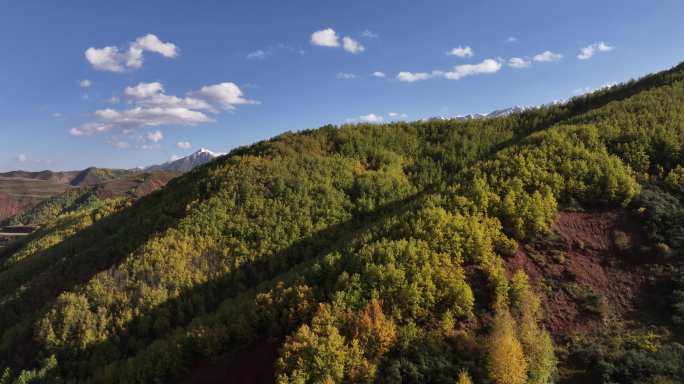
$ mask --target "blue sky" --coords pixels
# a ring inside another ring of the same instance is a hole
[[[411,120],[440,115],[452,116],[489,111],[514,105],[538,105],[670,67],[683,60],[684,2],[680,1],[444,1],[233,1],[95,1],[43,2],[25,0],[0,2],[0,170],[80,169],[90,166],[125,168],[156,164],[204,147],[221,152],[282,133],[350,121]]]

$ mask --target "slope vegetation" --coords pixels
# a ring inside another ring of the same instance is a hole
[[[684,376],[684,348],[678,343],[684,311],[684,276],[680,273],[684,179],[684,65],[558,105],[492,119],[343,126],[287,134],[246,147],[170,181],[165,188],[144,197],[108,199],[60,213],[18,246],[0,253],[0,366],[6,366],[4,382],[82,382],[111,383],[180,382],[212,370],[211,359],[264,358],[277,345],[273,379],[279,383],[410,382],[545,383],[589,377],[598,382],[676,383]],[[649,283],[628,283],[634,294],[615,296],[604,280],[634,267],[640,265],[634,276],[648,276]],[[659,310],[630,317],[636,299],[657,291]],[[610,215],[633,217],[639,229],[618,227]],[[596,218],[596,234],[582,227]],[[606,246],[605,231],[615,231]],[[239,371],[236,377],[257,377]]]

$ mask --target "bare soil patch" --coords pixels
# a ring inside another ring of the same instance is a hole
[[[611,319],[624,319],[637,309],[640,295],[646,284],[646,264],[650,261],[648,255],[641,251],[645,238],[638,221],[625,210],[614,209],[588,212],[561,212],[548,237],[523,244],[514,256],[505,262],[509,275],[520,269],[526,272],[542,297],[546,311],[547,327],[557,339],[579,332],[592,332]]]

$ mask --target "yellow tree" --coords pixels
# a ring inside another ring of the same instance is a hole
[[[494,320],[492,333],[489,342],[489,374],[496,384],[526,384],[528,376],[528,365],[524,355],[523,348],[516,335],[515,328],[515,322],[507,309],[500,308]]]
[[[458,379],[457,384],[472,384],[472,381],[467,371],[464,370],[460,372]]]

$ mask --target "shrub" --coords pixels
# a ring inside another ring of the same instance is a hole
[[[613,234],[613,241],[616,248],[620,251],[625,251],[629,250],[632,246],[632,240],[630,236],[626,233],[622,231],[616,230]]]

